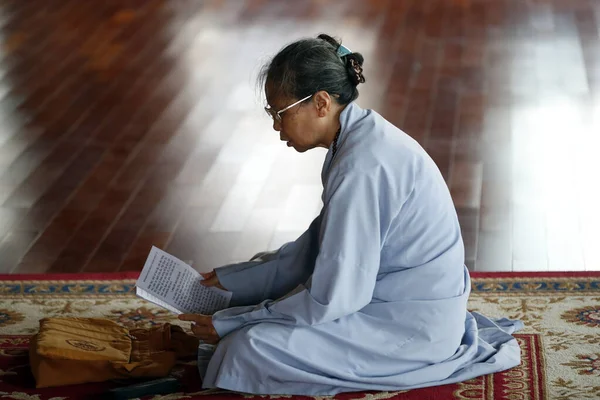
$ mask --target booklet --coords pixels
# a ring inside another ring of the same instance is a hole
[[[214,287],[206,287],[199,284],[204,278],[190,266],[173,256],[153,246],[142,271],[136,283],[136,292],[138,296],[178,314],[190,313],[210,315],[217,311],[228,308],[232,296],[231,292]]]

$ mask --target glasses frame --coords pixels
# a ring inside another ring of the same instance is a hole
[[[268,115],[275,121],[281,123],[282,121],[281,113],[282,113],[303,102],[313,97],[313,94],[310,95],[278,111],[276,111],[269,107],[264,107],[265,110]]]

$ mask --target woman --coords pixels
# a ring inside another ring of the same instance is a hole
[[[203,376],[205,388],[217,387],[246,393],[322,395],[361,390],[397,390],[451,383],[514,367],[520,363],[520,348],[511,334],[521,326],[520,321],[492,320],[466,310],[470,284],[459,223],[447,186],[434,162],[417,143],[374,111],[362,109],[353,102],[358,96],[357,85],[365,81],[362,72],[363,56],[353,53],[326,34],[314,39],[300,40],[284,48],[266,67],[262,75],[272,123],[280,138],[300,153],[319,146],[329,149],[322,170],[324,209],[302,236],[273,253],[263,253],[248,262],[222,267],[205,276],[204,285],[219,285],[233,293],[232,306],[211,316],[183,315],[181,319],[195,322],[192,330],[205,342],[219,343]]]

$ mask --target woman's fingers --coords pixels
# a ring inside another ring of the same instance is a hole
[[[205,325],[201,325],[193,323],[192,322],[191,329],[196,335],[208,335],[213,333],[213,329],[212,328]]]
[[[205,342],[213,344],[218,343],[220,338],[213,325],[211,316],[204,315],[198,314],[181,314],[177,317],[183,321],[192,321],[191,330],[194,335]]]
[[[195,325],[192,325],[192,332],[194,336],[203,341],[209,343],[217,343],[219,340],[219,335],[214,332],[208,330],[204,327],[199,326]]]
[[[201,275],[204,279],[201,282],[202,285],[207,286],[214,286],[215,281],[218,281],[216,274],[213,269],[213,271],[205,273],[201,273]]]
[[[203,272],[199,273],[204,277],[205,280],[217,275],[216,274],[214,270],[213,271],[207,272]]]
[[[223,286],[220,283],[215,271],[214,270],[208,273],[201,273],[204,279],[201,283],[204,286],[210,287],[215,286],[221,289],[225,290]]]
[[[202,281],[200,282],[205,286],[214,286],[218,283],[218,279],[216,276],[212,276],[214,277],[206,278]]]
[[[180,314],[178,317],[179,320],[185,321],[189,321],[194,322],[198,324],[204,325],[208,324],[212,325],[212,317],[210,316],[199,314]]]
[[[196,319],[196,315],[192,314],[180,314],[179,316],[178,314],[178,319],[184,321],[195,321]]]

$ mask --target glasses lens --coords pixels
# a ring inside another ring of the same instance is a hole
[[[265,107],[265,112],[275,121],[279,121],[280,119],[280,117],[278,113],[272,109],[267,107]]]

